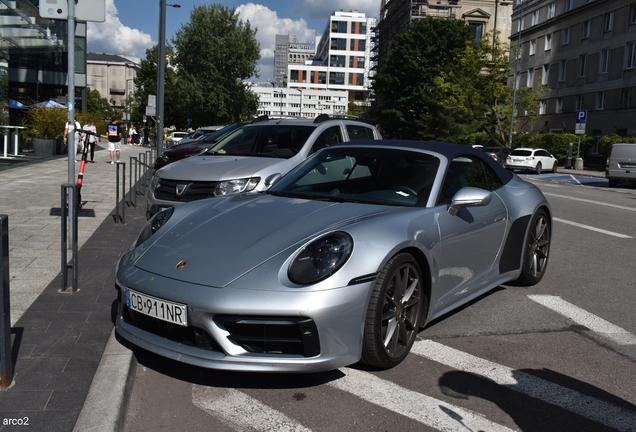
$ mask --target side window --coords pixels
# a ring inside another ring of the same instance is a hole
[[[334,126],[327,129],[320,134],[313,145],[311,153],[313,153],[325,147],[342,142],[343,142],[342,134],[339,126]]]
[[[361,125],[355,125],[347,124],[346,127],[349,138],[350,141],[363,140],[371,140],[375,139],[372,129]]]
[[[502,186],[502,183],[490,167],[485,164],[481,160],[473,158],[469,156],[463,156],[453,159],[449,165],[442,187],[438,201],[438,204],[445,204],[450,203],[455,193],[464,187],[474,187],[492,191]]]

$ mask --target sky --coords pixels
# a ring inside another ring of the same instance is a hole
[[[218,0],[214,1],[192,0],[168,0],[168,4],[180,4],[180,8],[166,7],[166,34],[168,43],[180,28],[189,21],[190,14],[195,6],[217,3],[238,10],[241,20],[249,20],[251,27],[257,29],[256,38],[260,45],[261,55],[257,67],[260,71],[259,81],[273,80],[275,34],[287,34],[291,37],[296,36],[299,41],[306,42],[314,40],[314,34],[322,34],[330,16],[333,12],[341,9],[345,11],[355,10],[366,13],[367,17],[378,17],[381,0],[261,0],[257,2],[248,2],[236,0]],[[106,21],[102,23],[89,23],[87,38],[89,52],[116,54],[135,59],[145,58],[145,50],[157,44],[159,25],[159,0],[106,0]]]

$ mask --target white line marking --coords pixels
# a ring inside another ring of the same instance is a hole
[[[580,181],[573,175],[570,175],[572,179],[573,180],[579,185],[581,185]]]
[[[411,352],[462,371],[479,375],[490,379],[498,384],[567,410],[620,431],[636,431],[636,413],[624,409],[604,401],[594,398],[520,371],[485,360],[430,340],[416,341]]]
[[[213,415],[224,423],[238,431],[273,431],[296,432],[310,432],[311,430],[282,413],[239,391],[234,389],[217,388],[198,385],[192,385],[192,400],[194,405]]]
[[[591,200],[556,194],[548,193],[544,193],[544,195],[552,196],[560,198],[568,199],[587,203],[605,206],[606,207],[610,207],[630,211],[635,211],[636,213],[636,208],[612,204]]]
[[[570,221],[563,219],[553,217],[553,220],[559,222],[574,226],[585,229],[620,238],[634,238],[631,236],[622,234],[586,225]]]
[[[379,378],[372,374],[348,368],[339,368],[347,376],[331,382],[328,384],[345,392],[351,393],[367,401],[400,414],[441,431],[511,431],[513,430],[485,419],[482,415],[440,400],[407,389],[389,381]]]
[[[584,326],[597,333],[611,340],[620,345],[636,345],[636,336],[625,330],[566,301],[558,296],[540,295],[528,295],[530,299],[570,319],[580,325]]]

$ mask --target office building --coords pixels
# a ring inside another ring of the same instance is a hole
[[[135,93],[134,79],[136,76],[139,66],[131,60],[118,55],[94,53],[88,53],[86,57],[87,86],[98,91],[102,97],[106,98],[113,106],[125,108],[126,98]]]

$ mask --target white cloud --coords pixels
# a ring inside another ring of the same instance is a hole
[[[236,9],[239,15],[242,20],[250,22],[250,26],[257,29],[256,38],[260,45],[261,54],[261,58],[258,64],[260,71],[260,80],[264,81],[268,79],[273,80],[273,72],[275,41],[275,35],[280,34],[288,35],[291,37],[295,36],[300,42],[309,42],[315,39],[316,30],[308,28],[307,22],[303,19],[295,21],[288,18],[279,18],[276,11],[273,11],[262,5],[251,3],[239,6]]]
[[[292,8],[292,11],[305,14],[310,17],[318,19],[322,18],[326,20],[333,12],[342,10],[347,11],[353,11],[364,12],[368,18],[373,18],[379,16],[380,0],[296,0]]]
[[[106,19],[104,23],[99,23],[89,22],[87,26],[87,40],[89,52],[107,53],[120,55],[132,58],[145,58],[145,50],[157,44],[148,33],[123,25],[117,16],[118,12],[113,0],[106,0]]]

